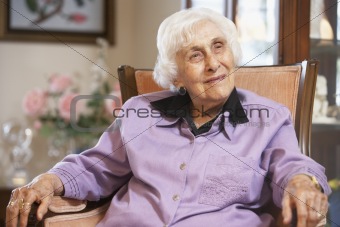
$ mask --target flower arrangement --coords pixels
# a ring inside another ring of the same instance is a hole
[[[111,99],[100,99],[96,98],[77,101],[75,110],[76,122],[71,122],[71,103],[73,99],[79,95],[79,89],[76,85],[75,77],[67,74],[53,74],[48,79],[48,89],[36,88],[27,92],[23,100],[22,105],[24,113],[28,116],[33,123],[33,127],[42,135],[51,138],[55,142],[57,136],[59,140],[55,147],[59,147],[65,144],[60,142],[61,139],[65,140],[74,139],[78,144],[74,145],[79,148],[92,146],[102,132],[98,131],[92,132],[88,132],[80,131],[73,127],[71,123],[75,124],[79,127],[87,129],[94,128],[106,128],[112,123],[113,119],[112,110],[121,104]],[[120,91],[119,86],[110,87],[108,81],[102,80],[91,93],[94,97],[105,97],[105,95],[113,95],[120,98]]]
[[[75,75],[56,73],[48,77],[48,85],[46,89],[36,88],[27,92],[23,99],[22,106],[24,112],[33,123],[33,127],[41,134],[50,140],[50,147],[49,154],[52,156],[61,156],[60,151],[63,147],[71,152],[80,151],[94,145],[101,134],[114,120],[113,114],[113,110],[121,105],[120,90],[118,83],[110,85],[108,79],[106,61],[105,61],[108,44],[105,39],[98,38],[97,43],[100,47],[97,61],[92,65],[91,72],[91,81],[90,92],[86,92],[86,98],[81,98],[78,85],[80,84]],[[78,96],[75,107],[72,112],[71,103]],[[78,129],[90,129],[86,132]],[[115,97],[113,99],[107,97]]]

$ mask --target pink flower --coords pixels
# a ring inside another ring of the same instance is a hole
[[[24,97],[22,105],[24,113],[30,116],[41,116],[44,112],[46,107],[47,99],[46,92],[40,89],[36,89],[29,91]]]
[[[49,91],[52,93],[61,93],[63,92],[73,84],[72,78],[68,75],[57,75],[55,74],[51,76],[49,80]]]
[[[73,98],[74,98],[79,94],[72,93],[68,93],[61,96],[58,103],[58,108],[60,116],[65,120],[68,121],[71,119],[71,109],[71,105]],[[76,119],[78,119],[79,114],[84,110],[85,106],[80,104],[82,104],[81,100],[80,100],[75,103],[76,105],[74,109],[75,111],[75,113],[72,113],[73,114],[75,114]]]
[[[35,120],[33,124],[33,128],[37,130],[41,129],[42,125],[42,122],[39,120]]]
[[[86,21],[87,18],[86,15],[84,15],[80,13],[73,13],[75,14],[71,14],[69,17],[69,21],[70,20],[76,23],[80,24]]]

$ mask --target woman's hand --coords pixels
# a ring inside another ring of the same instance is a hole
[[[53,174],[42,174],[37,177],[30,183],[22,187],[13,190],[10,200],[6,210],[6,227],[16,227],[20,219],[19,226],[27,226],[28,216],[31,209],[31,205],[36,201],[39,205],[37,212],[37,219],[41,220],[48,210],[51,200],[54,195],[62,195],[64,190],[63,184],[59,177]]]
[[[294,209],[296,210],[297,218],[297,226],[300,227],[311,226],[315,227],[325,216],[328,210],[328,200],[327,196],[320,191],[313,183],[310,177],[306,175],[301,174],[293,177],[288,183],[284,193],[282,204],[282,208],[283,222],[288,225],[292,220],[292,214]]]

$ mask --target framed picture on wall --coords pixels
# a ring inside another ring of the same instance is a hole
[[[0,5],[0,39],[5,40],[34,41],[49,41],[66,43],[70,42],[83,43],[95,43],[96,38],[101,37],[107,39],[112,45],[114,41],[114,0],[19,0],[4,0]]]

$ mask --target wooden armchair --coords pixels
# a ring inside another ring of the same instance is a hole
[[[236,87],[247,89],[274,100],[285,105],[290,109],[295,127],[296,133],[301,151],[306,155],[311,156],[310,142],[312,113],[315,89],[318,67],[318,61],[311,60],[292,65],[276,66],[271,66],[241,67],[235,70],[236,78]],[[56,197],[50,208],[51,212],[48,213],[44,219],[39,225],[50,226],[92,226],[99,222],[103,216],[109,205],[110,198],[99,202],[94,202],[78,201]],[[133,96],[161,90],[163,89],[156,85],[152,78],[152,70],[139,70],[127,65],[123,65],[118,68],[118,72],[123,102]],[[280,210],[272,204],[268,209],[277,219],[277,226],[284,226],[281,221],[280,214]],[[30,215],[30,226],[36,226],[35,213],[33,210]]]

